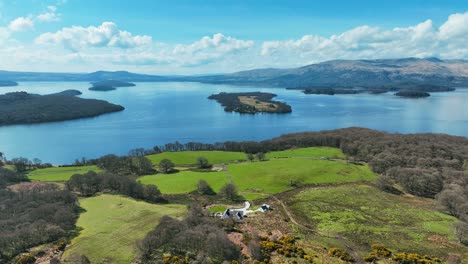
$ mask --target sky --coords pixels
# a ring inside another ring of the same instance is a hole
[[[438,57],[444,59],[468,59],[468,0],[371,0],[329,0],[325,1],[243,0],[228,1],[214,0],[59,0],[0,0],[0,70],[54,72],[90,72],[100,70],[125,70],[142,73],[161,74],[193,74],[224,73],[257,68],[288,68],[337,59],[372,59],[414,57]]]

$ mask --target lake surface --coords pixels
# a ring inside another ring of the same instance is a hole
[[[393,132],[408,133],[426,132],[468,136],[468,89],[459,89],[454,92],[434,93],[428,98],[416,99],[398,98],[389,93],[378,95],[305,95],[300,92],[276,88],[261,88],[193,83],[137,83],[136,87],[119,88],[115,91],[105,92],[88,91],[89,84],[82,82],[25,82],[16,87],[0,87],[0,93],[15,91],[26,91],[31,93],[46,94],[71,89],[83,91],[81,97],[101,99],[125,106],[125,111],[85,119],[30,125],[0,126],[0,151],[4,152],[8,158],[23,156],[57,164],[72,163],[77,157],[95,158],[105,154],[125,154],[131,149],[139,147],[150,148],[154,146],[176,141],[184,143],[189,141],[206,142],[261,140],[272,138],[287,133],[331,129],[357,126]],[[272,92],[278,94],[277,100],[284,101],[291,105],[293,110],[292,114],[269,114],[243,115],[236,113],[226,113],[216,101],[206,99],[210,94],[222,92],[253,91]]]

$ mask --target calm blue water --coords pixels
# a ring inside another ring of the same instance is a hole
[[[289,91],[284,89],[241,87],[192,83],[137,83],[136,87],[122,88],[109,92],[98,92],[88,91],[89,83],[63,82],[28,82],[16,87],[0,87],[0,93],[15,91],[26,91],[31,93],[46,94],[74,88],[83,92],[82,98],[96,98],[122,105],[127,109],[123,112],[107,114],[94,118],[43,124],[0,127],[0,151],[4,152],[8,158],[23,156],[57,164],[69,163],[80,157],[94,158],[108,153],[125,154],[132,148],[143,147],[148,148],[177,140],[181,142],[196,141],[202,142],[262,140],[293,132],[322,130],[357,126],[402,133],[429,132],[468,136],[468,89],[460,89],[455,92],[437,93],[426,99],[413,99],[397,98],[390,94],[376,95],[305,95],[298,91]],[[245,115],[224,112],[222,107],[218,103],[206,98],[211,94],[224,91],[259,91],[278,93],[277,99],[286,101],[293,107],[293,113],[281,115],[269,114]]]

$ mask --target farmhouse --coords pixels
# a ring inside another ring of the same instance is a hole
[[[257,212],[265,212],[271,210],[271,209],[270,205],[266,204],[264,204],[257,209],[255,210],[250,210],[250,206],[251,206],[250,202],[246,201],[244,202],[245,206],[242,208],[229,208],[224,211],[224,213],[217,213],[213,216],[218,217],[219,217],[224,220],[226,219],[230,219],[237,220],[235,221],[241,220],[249,214]]]

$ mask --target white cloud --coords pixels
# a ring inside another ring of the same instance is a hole
[[[173,52],[175,54],[189,54],[191,55],[202,52],[215,50],[221,53],[229,53],[247,49],[255,45],[254,41],[248,40],[240,40],[229,36],[225,36],[221,33],[213,34],[213,37],[205,36],[199,40],[191,44],[187,45],[180,44],[175,46]]]
[[[175,61],[181,66],[192,66],[210,63],[214,62],[224,57],[246,51],[247,50],[255,46],[254,40],[241,40],[229,36],[225,36],[218,32],[211,37],[205,36],[198,40],[190,44],[181,44],[175,45],[172,49],[172,54],[168,54],[168,56],[174,57]]]
[[[115,47],[124,49],[129,48],[133,48],[141,46],[148,45],[152,42],[152,37],[145,35],[138,35],[134,36],[129,32],[120,30],[114,22],[105,22],[97,27],[91,26],[86,28],[79,26],[68,27],[54,33],[45,33],[36,38],[35,42],[38,44],[55,44],[62,45],[66,48],[75,51],[81,50],[88,47]]]
[[[55,32],[44,33],[37,37],[34,43],[24,45],[20,49],[12,37],[13,31],[5,27],[0,29],[0,60],[9,68],[28,70],[32,67],[40,67],[40,62],[47,62],[48,70],[65,71],[124,70],[162,74],[205,73],[229,72],[262,67],[292,67],[334,59],[363,59],[437,56],[443,58],[468,59],[468,12],[450,15],[442,25],[436,25],[430,19],[414,25],[385,29],[368,25],[363,25],[328,37],[311,34],[285,41],[272,40],[256,43],[251,40],[241,39],[219,33],[197,39],[190,43],[174,44],[156,42],[148,35],[134,35],[130,32],[119,29],[114,22],[105,22],[98,26],[83,27],[79,26],[67,27]],[[47,12],[58,12],[52,6]]]
[[[30,17],[19,17],[10,22],[10,23],[8,27],[11,31],[25,31],[34,27],[34,24]]]
[[[465,42],[468,35],[468,12],[466,12],[462,14],[459,13],[450,15],[447,21],[439,28],[439,32],[441,39],[457,38],[460,37],[465,38]]]
[[[269,61],[273,64],[285,66],[295,66],[307,63],[336,59],[363,59],[409,57],[423,57],[436,56],[444,58],[468,58],[468,12],[450,15],[447,21],[437,29],[431,20],[427,20],[414,26],[393,28],[389,30],[364,25],[327,38],[316,35],[306,35],[297,40],[279,41],[266,41],[262,44],[261,51],[265,61]]]
[[[47,9],[47,11],[36,16],[37,20],[44,22],[59,21],[60,19],[60,14],[57,14],[57,7],[55,6],[48,6]]]

